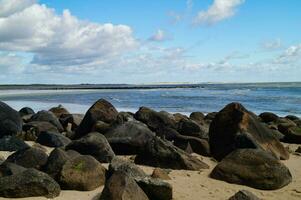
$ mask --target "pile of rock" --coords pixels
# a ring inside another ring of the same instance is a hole
[[[171,114],[164,111],[158,112],[142,106],[136,113],[118,112],[113,105],[104,99],[100,99],[92,105],[85,115],[72,114],[61,106],[52,108],[48,111],[40,111],[36,113],[31,109],[26,107],[17,112],[4,103],[0,102],[0,151],[14,151],[0,166],[0,197],[7,197],[11,198],[22,197],[42,196],[53,198],[59,195],[61,190],[73,190],[88,191],[105,186],[99,198],[103,200],[132,199],[141,200],[145,199],[168,200],[172,199],[172,186],[167,182],[170,178],[164,169],[187,170],[209,169],[208,165],[196,157],[192,153],[214,158],[219,162],[211,172],[210,177],[228,182],[265,190],[271,190],[281,188],[292,181],[292,177],[288,169],[280,160],[289,158],[289,153],[279,141],[301,143],[301,120],[294,116],[287,116],[283,118],[271,113],[263,113],[258,116],[246,109],[240,103],[231,103],[219,112],[211,113],[205,115],[199,112],[191,113],[190,117],[180,114]],[[26,140],[34,141],[42,145],[55,148],[49,155],[40,148],[28,146]],[[152,175],[148,176],[136,165],[145,165],[155,167]],[[116,155],[134,155],[133,161],[119,159]],[[237,199],[241,196],[253,196],[247,192],[242,191],[231,198]],[[108,171],[101,163],[109,163]]]

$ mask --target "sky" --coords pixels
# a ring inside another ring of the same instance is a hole
[[[301,0],[295,0],[154,0],[150,1],[132,0],[0,0],[0,84],[31,84],[35,83],[56,84],[97,83],[130,83],[128,84],[181,82],[190,83],[215,82],[280,82],[301,81]]]

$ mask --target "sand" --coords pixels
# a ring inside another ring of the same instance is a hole
[[[173,187],[173,192],[174,200],[225,200],[241,189],[245,189],[250,191],[255,194],[260,198],[266,200],[301,200],[301,155],[291,154],[290,159],[286,161],[282,161],[290,170],[294,180],[287,186],[279,190],[267,191],[259,190],[244,186],[234,184],[230,184],[225,182],[212,179],[208,177],[211,171],[217,163],[210,158],[203,157],[196,155],[199,159],[201,159],[209,165],[210,165],[210,169],[198,171],[172,170],[169,175],[173,179],[168,181]],[[93,191],[88,192],[70,191],[62,191],[59,197],[55,198],[55,200],[97,200],[103,188],[103,186]],[[140,166],[147,174],[151,174],[154,168],[144,166]],[[29,198],[20,198],[24,200],[44,200],[47,198],[41,197],[33,197]],[[292,144],[283,144],[289,147],[292,152],[299,146]],[[6,157],[11,153],[7,152],[0,152],[0,156]],[[47,148],[47,153],[51,152],[52,148]],[[1,199],[9,199],[7,198],[0,198]]]

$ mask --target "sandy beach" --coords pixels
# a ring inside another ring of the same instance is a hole
[[[216,163],[212,158],[204,157],[194,154],[197,157],[209,165],[211,168],[199,171],[177,170],[171,170],[170,174],[171,180],[167,180],[173,187],[173,200],[196,200],[200,199],[213,200],[225,200],[227,199],[240,190],[244,189],[253,193],[263,200],[296,200],[301,199],[301,154],[292,153],[289,160],[282,161],[289,169],[292,173],[293,179],[292,183],[278,190],[267,191],[254,189],[250,187],[228,183],[210,178],[209,175],[212,169],[215,167]],[[62,190],[60,196],[53,199],[58,200],[98,200],[98,199],[103,189],[103,186],[91,191],[86,192],[76,191]],[[150,175],[154,168],[145,166],[138,165],[143,171]],[[44,197],[32,197],[28,198],[20,198],[20,200],[42,200],[47,199]],[[288,146],[291,151],[294,151],[299,145],[282,143],[285,145],[283,146]],[[0,152],[0,156],[5,158],[13,152]],[[46,147],[48,155],[53,149],[53,148]],[[119,157],[128,160],[129,156]],[[35,143],[32,142],[26,142],[31,146]],[[102,164],[107,168],[109,164]],[[1,199],[11,199],[9,198],[0,198]]]

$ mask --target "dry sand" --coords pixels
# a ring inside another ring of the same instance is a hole
[[[245,189],[250,191],[255,194],[260,198],[266,200],[301,200],[301,155],[291,154],[290,159],[282,162],[290,169],[294,180],[287,186],[279,190],[267,191],[259,190],[244,186],[226,183],[226,182],[215,180],[208,177],[211,171],[217,163],[209,158],[198,156],[201,159],[209,165],[210,165],[210,169],[199,171],[173,170],[169,174],[172,180],[167,181],[173,185],[173,192],[174,200],[225,200],[241,189]],[[97,200],[103,188],[103,186],[93,191],[88,192],[70,191],[62,191],[59,197],[55,198],[55,200]],[[153,169],[152,167],[140,166],[147,174],[151,174]],[[22,200],[44,200],[47,198],[40,197],[22,198]],[[298,145],[289,144],[283,144],[288,147],[293,151],[296,149]],[[10,153],[6,152],[0,152],[0,157],[2,156],[6,158]],[[53,149],[47,147],[48,153]],[[0,199],[9,199],[7,198],[0,198]]]

